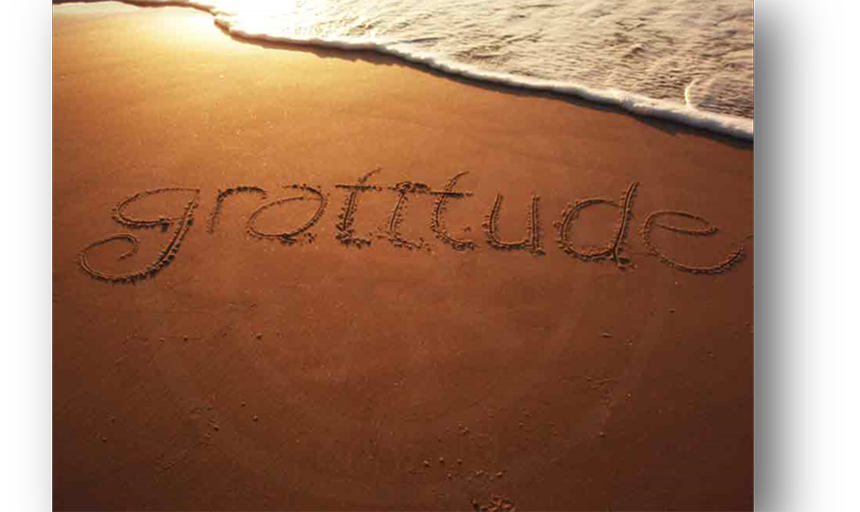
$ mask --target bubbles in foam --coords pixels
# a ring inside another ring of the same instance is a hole
[[[374,50],[450,73],[491,82],[570,95],[617,106],[638,114],[659,117],[745,139],[753,139],[754,96],[753,49],[753,6],[750,0],[675,0],[497,0],[493,1],[453,0],[145,0],[154,4],[185,4],[210,11],[221,28],[238,37],[346,49]]]

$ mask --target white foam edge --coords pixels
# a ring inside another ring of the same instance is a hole
[[[178,6],[185,5],[207,11],[214,16],[214,22],[231,35],[240,38],[282,44],[301,45],[334,49],[372,51],[380,54],[393,56],[408,62],[422,65],[448,74],[461,76],[470,79],[509,87],[576,97],[597,103],[614,106],[634,114],[666,120],[743,140],[754,141],[754,120],[746,118],[699,110],[687,104],[653,98],[617,89],[597,89],[574,83],[522,77],[508,74],[481,70],[469,65],[441,60],[430,54],[404,51],[380,42],[357,41],[346,39],[302,38],[288,37],[245,30],[235,21],[235,13],[220,10],[215,5],[195,0],[135,0],[128,3]]]

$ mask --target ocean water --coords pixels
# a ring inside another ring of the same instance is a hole
[[[349,49],[370,49],[427,65],[448,73],[526,88],[553,91],[615,105],[635,113],[665,118],[741,138],[752,139],[754,110],[753,0],[150,0],[144,3],[190,4],[213,13],[215,23],[236,36]]]

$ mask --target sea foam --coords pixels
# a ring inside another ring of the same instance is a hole
[[[617,107],[641,115],[661,118],[751,141],[754,135],[753,6],[748,0],[403,0],[136,0],[137,4],[186,5],[211,12],[217,25],[235,37],[273,42],[353,50],[370,50],[436,69],[442,72],[508,86],[574,96]]]

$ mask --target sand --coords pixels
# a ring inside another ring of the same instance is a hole
[[[150,8],[106,3],[53,7],[53,498],[55,509],[442,510],[750,509],[753,500],[753,145],[583,102],[457,80],[373,54],[261,45],[229,38],[204,12],[174,7]]]

